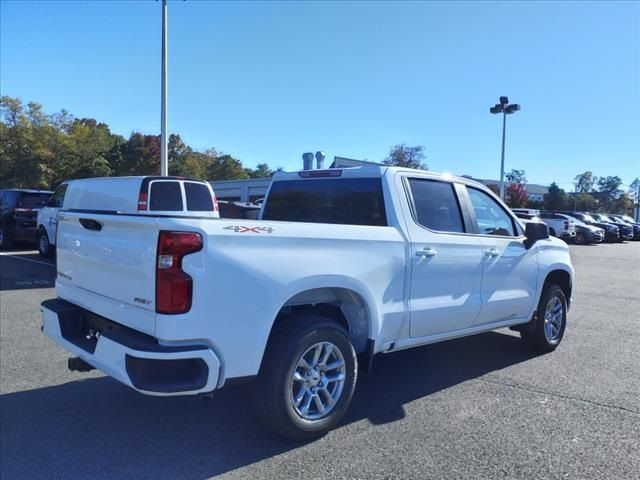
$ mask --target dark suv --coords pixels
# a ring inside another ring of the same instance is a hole
[[[37,212],[45,205],[52,193],[52,191],[20,189],[9,189],[5,190],[0,190],[0,249],[8,249],[12,247],[15,240],[24,240],[35,241],[37,230]]]

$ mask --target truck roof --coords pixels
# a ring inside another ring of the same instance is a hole
[[[273,181],[293,180],[303,178],[328,178],[332,177],[353,178],[381,178],[387,174],[396,172],[417,173],[438,179],[463,183],[478,186],[486,189],[485,185],[479,182],[464,177],[460,177],[447,173],[441,173],[425,170],[393,166],[375,165],[362,166],[313,170],[305,170],[286,172],[277,172],[273,177]]]

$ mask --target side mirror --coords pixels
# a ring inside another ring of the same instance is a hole
[[[526,238],[525,242],[525,246],[527,249],[534,245],[537,241],[549,238],[549,231],[548,227],[545,223],[537,222],[528,222],[525,226],[525,234]]]

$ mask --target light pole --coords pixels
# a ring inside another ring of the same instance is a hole
[[[520,110],[520,104],[510,104],[507,96],[500,96],[500,103],[499,103],[490,108],[490,113],[495,114],[503,113],[502,141],[501,160],[500,183],[499,191],[500,193],[500,198],[504,200],[504,167],[505,145],[506,123],[506,115],[514,113]]]
[[[162,39],[161,84],[161,144],[160,167],[160,176],[168,176],[168,149],[167,126],[167,0],[162,0]]]

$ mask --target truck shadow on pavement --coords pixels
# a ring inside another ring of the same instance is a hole
[[[255,420],[250,408],[250,388],[246,385],[229,387],[217,392],[211,401],[188,397],[157,398],[141,395],[105,376],[0,396],[0,477],[5,478],[169,478],[202,479],[234,470],[303,446],[277,437]],[[536,356],[513,335],[491,332],[479,335],[377,357],[372,374],[361,374],[353,402],[342,426],[365,419],[375,425],[396,421],[405,417],[404,404],[480,376],[530,359]],[[331,435],[340,435],[339,429],[321,441],[331,441]]]

